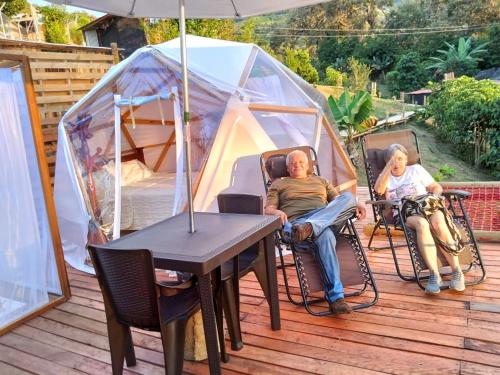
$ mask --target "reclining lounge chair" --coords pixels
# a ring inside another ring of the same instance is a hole
[[[403,145],[408,151],[408,166],[417,163],[421,164],[421,157],[417,138],[415,133],[411,130],[404,130],[365,135],[361,142],[371,201],[366,203],[372,204],[375,223],[368,245],[369,249],[374,250],[391,249],[397,273],[400,278],[406,281],[416,281],[421,288],[426,289],[422,281],[428,279],[428,269],[418,249],[415,232],[406,226],[404,222],[400,219],[401,225],[395,225],[391,209],[400,211],[399,206],[387,201],[376,193],[374,188],[376,180],[385,166],[385,152],[389,145],[396,143]],[[460,253],[459,260],[465,273],[478,268],[479,275],[475,272],[470,272],[466,277],[466,285],[473,285],[484,281],[486,274],[477,243],[462,201],[469,196],[469,192],[457,190],[449,190],[443,192],[454,221],[467,243],[466,248]],[[404,274],[401,269],[396,247],[408,247],[414,275]],[[388,247],[377,248],[371,246],[375,233],[380,228],[384,228],[389,243]],[[399,230],[404,232],[406,244],[400,245],[395,245],[390,229]],[[448,265],[444,256],[438,250],[438,264],[440,268]],[[449,284],[445,282],[442,288],[447,288]],[[442,272],[444,276],[450,272]]]
[[[279,253],[286,292],[290,302],[297,305],[303,305],[310,314],[318,316],[323,316],[332,314],[327,305],[323,296],[324,289],[319,266],[311,252],[301,244],[286,241],[282,233],[276,233],[276,243]],[[352,208],[344,212],[338,219],[334,227],[335,236],[337,241],[336,250],[341,268],[341,280],[346,291],[345,298],[359,296],[371,288],[369,296],[365,298],[356,298],[356,304],[352,305],[353,310],[366,308],[375,304],[378,299],[378,291],[362,245],[352,221],[355,217],[356,209]],[[298,149],[304,151],[308,156],[310,168],[310,172],[319,175],[320,173],[315,150],[308,146],[302,146],[265,152],[261,156],[261,166],[266,192],[275,179],[288,176],[286,165],[286,155],[290,152]],[[293,263],[285,263],[284,252],[287,248],[291,250],[293,257]],[[297,299],[293,289],[292,283],[299,286],[301,299]],[[297,279],[292,280],[293,276],[286,270],[293,267],[296,271]]]

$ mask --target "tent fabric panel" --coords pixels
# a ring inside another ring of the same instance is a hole
[[[189,71],[212,82],[217,81],[234,89],[238,87],[239,82],[246,64],[252,51],[253,45],[212,39],[188,35],[186,40],[187,52],[187,58],[189,66]],[[153,47],[166,56],[180,63],[180,40],[177,38],[167,42]]]
[[[255,194],[264,196],[265,192],[259,165],[259,157],[261,153],[270,149],[275,149],[276,145],[267,134],[253,115],[248,109],[248,105],[233,98],[228,105],[227,110],[222,120],[194,200],[194,210],[217,212],[217,202],[216,198],[219,193],[242,193]]]
[[[2,150],[0,166],[0,191],[2,198],[0,202],[0,225],[2,229],[0,237],[0,329],[33,312],[49,302],[48,290],[61,295],[61,287],[57,275],[54,253],[54,248],[38,165],[28,106],[25,94],[23,77],[20,65],[7,68],[0,68],[0,146]]]

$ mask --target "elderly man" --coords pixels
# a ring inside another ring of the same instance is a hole
[[[357,204],[355,198],[347,192],[341,194],[324,178],[314,175],[308,175],[309,164],[307,155],[298,149],[288,154],[286,159],[287,169],[290,176],[274,181],[269,189],[265,210],[266,215],[279,215],[287,233],[291,228],[291,236],[294,241],[312,241],[317,245],[310,247],[319,263],[325,288],[325,296],[331,310],[334,314],[351,313],[351,308],[344,300],[343,286],[340,277],[340,268],[335,249],[336,239],[330,227],[341,213],[352,207],[356,207],[356,214],[358,218],[364,218],[366,213],[364,206]]]

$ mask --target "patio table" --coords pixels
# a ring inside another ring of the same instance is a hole
[[[188,233],[188,214],[184,213],[167,219],[148,227],[107,243],[106,247],[120,249],[148,249],[153,252],[155,267],[159,268],[193,273],[197,275],[205,337],[207,344],[208,359],[211,374],[220,374],[220,366],[212,288],[212,272],[226,262],[232,259],[257,241],[264,240],[269,288],[271,295],[271,325],[273,330],[280,330],[280,324],[278,292],[275,258],[274,231],[281,227],[279,217],[273,216],[215,213],[196,213],[197,228],[194,233]]]

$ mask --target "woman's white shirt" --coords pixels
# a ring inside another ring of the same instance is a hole
[[[415,164],[407,167],[402,175],[397,177],[392,175],[390,175],[385,195],[387,200],[393,200],[399,203],[401,199],[406,196],[422,195],[427,193],[426,187],[435,182],[432,176],[419,164]]]

